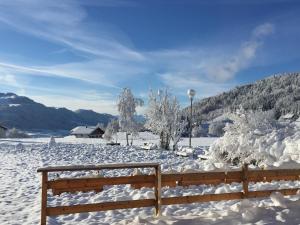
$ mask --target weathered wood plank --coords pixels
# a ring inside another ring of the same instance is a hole
[[[162,182],[169,181],[194,181],[222,180],[232,180],[232,182],[239,182],[241,181],[242,173],[241,171],[231,171],[231,172],[224,173],[226,172],[211,172],[187,173],[182,173],[166,174],[162,174]]]
[[[249,184],[248,177],[248,164],[244,164],[242,168],[242,179],[243,193],[243,197],[246,198],[248,197],[248,182]]]
[[[281,181],[295,181],[300,180],[299,176],[297,176],[291,175],[293,176],[286,175],[283,175],[279,176],[275,176],[261,177],[263,176],[257,177],[253,177],[249,179],[249,182],[255,182],[253,183],[262,182],[266,182],[279,181],[283,180]]]
[[[131,184],[131,188],[136,189],[140,189],[145,187],[146,188],[151,188],[155,187],[155,184],[153,183],[138,183],[136,184]]]
[[[103,187],[99,186],[94,186],[96,187],[88,187],[72,188],[62,188],[52,189],[53,196],[54,195],[60,195],[61,193],[65,193],[65,192],[69,193],[84,192],[89,192],[93,191],[97,193],[103,191]]]
[[[248,172],[248,177],[250,182],[268,181],[277,180],[299,180],[300,178],[300,169],[282,169],[278,170],[253,170]]]
[[[160,167],[157,167],[155,170],[155,174],[156,178],[155,183],[155,198],[156,202],[155,207],[156,216],[159,216],[161,213],[161,171]]]
[[[248,197],[251,198],[257,198],[266,197],[270,196],[273,192],[279,192],[284,195],[294,195],[296,194],[298,190],[300,190],[299,188],[294,188],[296,189],[282,189],[268,190],[256,191],[252,191],[248,192]]]
[[[47,214],[46,210],[47,206],[47,186],[48,178],[48,174],[47,172],[43,172],[42,175],[42,185],[41,202],[41,225],[46,225],[46,220]]]
[[[144,187],[151,188],[155,187],[155,183],[154,185],[153,182],[149,183],[150,182],[144,182],[142,183],[133,184],[130,186],[134,189],[140,189]],[[161,186],[164,187],[176,187],[177,185],[176,181],[167,181],[165,182],[161,182]]]
[[[186,204],[199,202],[218,201],[226,200],[241,199],[243,198],[243,192],[234,192],[236,193],[232,193],[214,194],[198,195],[190,196],[186,196],[172,197],[162,198],[162,205],[184,204]]]
[[[129,184],[148,183],[153,183],[154,186],[155,179],[155,175],[135,175],[137,176],[133,176],[111,177],[88,178],[62,179],[50,181],[48,183],[48,189],[59,189],[86,188],[98,186],[101,187],[105,185],[114,185]]]
[[[128,163],[124,164],[115,164],[95,165],[82,165],[62,166],[56,166],[41,168],[38,169],[37,172],[41,172],[45,171],[49,172],[68,171],[82,171],[93,170],[112,169],[117,169],[136,168],[148,168],[152,167],[155,168],[159,166],[159,164],[157,163]]]
[[[138,208],[155,206],[155,199],[144,199],[140,200],[121,201],[117,202],[108,202],[91,204],[79,205],[66,206],[48,207],[47,210],[47,215],[50,216],[55,216],[60,215],[77,213],[92,212],[103,211],[119,209]]]
[[[208,175],[211,173],[181,173],[167,174],[163,174],[161,175],[162,183],[162,187],[168,186],[171,187],[181,186],[198,185],[217,185],[222,183],[226,183],[241,182],[242,180],[241,175],[242,177],[242,175],[241,171],[235,171],[231,172],[227,172],[229,173],[227,174],[223,172],[213,172],[212,175]],[[143,183],[138,183],[131,186],[136,189],[144,187],[154,187],[153,183],[145,182]]]

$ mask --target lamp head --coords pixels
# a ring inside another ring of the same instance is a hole
[[[196,91],[193,89],[188,89],[187,93],[190,99],[193,99],[194,95],[195,97]]]

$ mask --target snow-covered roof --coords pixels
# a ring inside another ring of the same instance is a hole
[[[0,129],[8,130],[6,129],[9,129],[5,127],[0,124]]]
[[[71,134],[87,134],[87,135],[92,133],[96,128],[99,128],[96,126],[78,126],[71,130]]]
[[[295,115],[292,113],[288,113],[286,114],[280,117],[283,119],[292,119]]]

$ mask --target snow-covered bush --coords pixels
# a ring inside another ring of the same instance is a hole
[[[182,113],[180,109],[180,106],[176,98],[171,95],[167,90],[163,91],[158,91],[157,94],[150,90],[148,108],[146,112],[146,116],[147,120],[145,126],[145,127],[149,129],[154,133],[160,136],[160,147],[164,149],[169,149],[171,139],[173,143],[173,150],[175,150],[186,125],[186,121],[182,119]]]
[[[21,131],[15,128],[10,129],[8,130],[6,135],[8,139],[9,138],[29,138],[29,135],[24,132]]]
[[[218,122],[212,122],[209,126],[209,133],[210,135],[218,137],[223,136],[224,133],[225,123],[221,121],[216,121]]]
[[[105,130],[105,134],[104,132],[103,138],[108,141],[112,141],[114,138],[116,143],[117,143],[118,139],[119,124],[118,120],[113,120],[109,122]]]
[[[244,110],[239,110],[234,114],[230,116],[234,123],[230,124],[227,124],[225,128],[225,132],[224,136],[218,139],[210,148],[211,160],[221,162],[227,162],[235,164],[252,163],[263,165],[270,165],[277,161],[290,156],[286,154],[288,143],[290,143],[290,139],[297,138],[300,140],[300,133],[294,125],[288,124],[283,125],[274,119],[274,115],[273,111],[265,111],[267,112],[259,111],[255,112],[251,111],[247,112]],[[300,152],[298,149],[294,151]]]
[[[137,135],[139,126],[135,120],[134,116],[136,115],[136,107],[138,106],[142,106],[143,104],[143,100],[134,97],[130,89],[128,88],[124,88],[119,97],[118,104],[117,103],[119,114],[119,123],[120,129],[126,133],[126,137],[127,145],[129,145],[128,135],[129,137],[130,133],[133,138],[133,135]],[[133,140],[132,138],[131,142],[131,144]]]

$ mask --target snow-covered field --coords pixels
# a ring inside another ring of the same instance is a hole
[[[104,140],[94,139],[77,139],[73,137],[55,138],[56,144],[48,146],[49,138],[19,139],[0,139],[0,225],[23,224],[39,224],[40,212],[40,176],[36,171],[38,167],[60,165],[116,163],[123,162],[161,162],[163,172],[174,170],[179,171],[206,170],[217,169],[204,161],[187,157],[187,158],[176,156],[173,151],[151,150],[142,150],[139,146],[146,142],[157,143],[157,137],[146,134],[141,134],[132,147],[120,146],[106,146]],[[153,208],[146,208],[75,214],[48,218],[48,224],[52,225],[63,224],[82,224],[86,225],[107,224],[230,224],[300,224],[300,192],[297,196],[283,198],[280,194],[273,194],[271,198],[236,201],[227,201],[182,205],[162,206],[162,216],[158,218],[153,217]],[[149,188],[138,190],[131,189],[129,185],[119,185],[108,188],[97,194],[92,192],[76,194],[65,193],[55,197],[49,195],[49,205],[64,205],[90,203],[106,201],[153,198],[153,190]],[[211,193],[221,193],[241,190],[241,184],[231,184],[233,185],[207,186],[191,186],[187,188],[178,187],[169,189],[163,187],[162,196],[169,196]],[[250,189],[262,189],[300,187],[300,182],[277,182],[270,184],[266,183],[251,185]],[[216,139],[212,138],[193,138],[193,146],[209,146]],[[133,172],[132,170],[118,170],[114,171],[103,171],[103,175],[108,176],[113,175],[127,175]],[[179,145],[187,145],[189,139],[183,139]],[[72,176],[83,176],[83,172],[75,172]],[[120,136],[120,143],[125,144],[124,137]],[[55,174],[51,176],[64,176],[67,174]],[[150,172],[146,169],[141,172]]]

